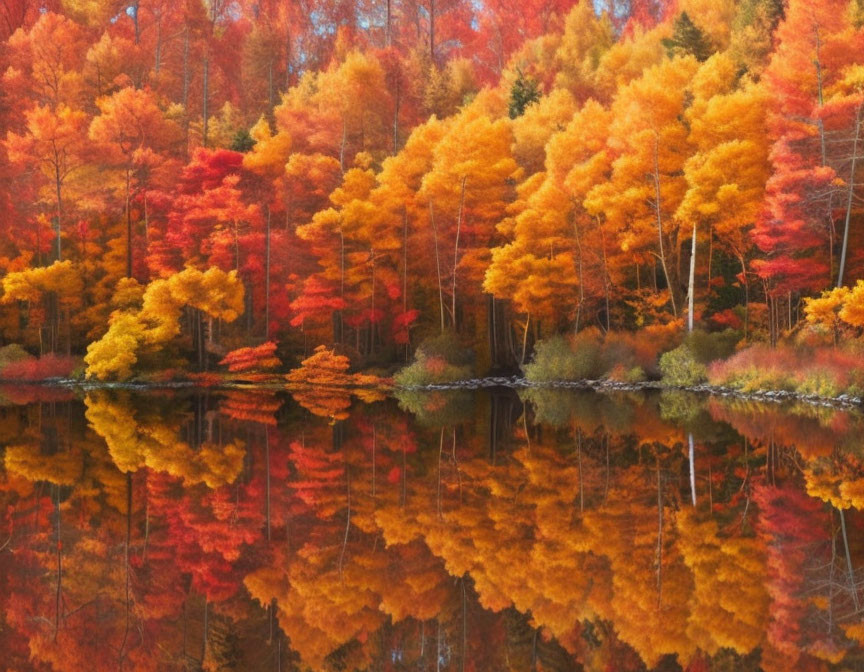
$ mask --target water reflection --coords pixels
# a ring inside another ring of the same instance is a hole
[[[864,475],[860,442],[864,419],[857,413],[808,406],[761,405],[675,393],[601,395],[558,390],[410,393],[394,399],[236,391],[197,394],[91,391],[81,398],[62,389],[0,389],[0,650],[8,670],[131,670],[843,670],[863,668]]]

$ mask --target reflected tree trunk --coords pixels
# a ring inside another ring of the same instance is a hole
[[[694,438],[692,432],[688,434],[688,444],[689,470],[691,494],[692,505],[695,507],[697,503],[696,486],[695,461],[695,451]]]

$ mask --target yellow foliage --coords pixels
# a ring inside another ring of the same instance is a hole
[[[78,270],[72,262],[68,260],[60,262],[54,262],[51,266],[31,268],[21,271],[10,273],[3,278],[3,288],[4,292],[3,301],[7,303],[15,300],[35,302],[41,300],[46,293],[56,293],[62,306],[71,306],[79,302],[83,288],[83,283]]]
[[[204,442],[196,449],[180,439],[181,433],[181,422],[157,413],[143,417],[142,412],[136,412],[127,398],[114,399],[105,394],[96,394],[86,396],[86,417],[94,431],[104,439],[111,457],[118,469],[124,472],[133,472],[144,466],[182,479],[188,485],[203,483],[213,489],[232,483],[242,470],[246,446],[238,439],[223,443]]]
[[[840,313],[850,292],[848,287],[839,287],[822,293],[821,297],[809,297],[804,299],[804,311],[806,321],[810,324],[822,327],[831,332],[841,324]]]
[[[848,324],[855,327],[864,327],[864,281],[859,280],[856,284],[845,297],[843,303],[843,307],[839,314],[841,319]]]
[[[531,174],[543,169],[545,158],[545,147],[550,138],[570,121],[576,111],[576,101],[566,89],[555,89],[548,95],[543,97],[535,104],[528,106],[523,115],[512,121],[512,130],[514,139],[513,152],[515,159]]]
[[[141,307],[143,300],[145,288],[134,278],[123,278],[118,281],[111,298],[111,305],[114,309],[121,310],[128,310]]]
[[[134,301],[127,310],[116,311],[112,315],[109,328],[103,337],[88,346],[85,362],[87,366],[87,377],[103,380],[129,378],[132,374],[135,366],[143,352],[157,351],[179,334],[182,306],[190,306],[212,317],[232,323],[244,310],[244,288],[235,271],[225,272],[215,267],[203,272],[193,268],[188,268],[165,279],[158,279],[151,282],[140,297],[140,309],[137,305],[140,288],[135,286],[134,281],[120,280],[115,293],[121,300]]]
[[[38,445],[32,444],[19,444],[6,446],[4,460],[6,469],[11,473],[19,474],[31,481],[46,481],[54,484],[71,486],[77,483],[82,471],[82,462],[80,454],[74,451],[66,452],[61,451],[53,455],[43,455]]]
[[[255,142],[253,149],[244,155],[243,164],[245,168],[254,172],[269,175],[274,178],[278,177],[283,173],[290,154],[292,143],[290,134],[286,131],[280,131],[274,135],[271,131],[269,122],[262,116],[250,131],[250,135]]]

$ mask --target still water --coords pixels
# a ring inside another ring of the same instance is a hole
[[[263,391],[149,392],[0,388],[0,653],[6,670],[417,670],[421,671],[718,670],[864,670],[864,518],[863,417],[855,412],[806,406],[763,405],[673,393],[607,395],[554,390],[413,393],[390,399],[367,393],[363,399],[319,390],[294,396]]]

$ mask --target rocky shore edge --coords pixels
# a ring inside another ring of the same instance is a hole
[[[675,390],[707,395],[753,401],[777,403],[792,402],[799,402],[828,407],[861,407],[864,401],[861,397],[846,394],[830,397],[783,390],[759,390],[746,392],[732,388],[705,384],[690,386],[680,386],[670,385],[660,381],[643,381],[631,383],[607,380],[549,381],[532,381],[516,376],[510,377],[487,377],[418,386],[402,386],[395,389],[414,391],[433,390],[465,390],[502,387],[522,389],[535,388],[589,390],[600,392],[616,391],[623,392],[632,392],[654,390]]]
[[[679,386],[666,384],[662,381],[641,381],[632,383],[608,380],[548,381],[531,381],[518,376],[491,376],[413,386],[394,386],[386,389],[398,391],[432,391],[473,390],[495,388],[530,389],[558,389],[589,390],[599,392],[629,392],[675,390],[698,394],[752,401],[772,403],[799,402],[818,406],[856,408],[864,406],[864,398],[847,394],[843,394],[833,397],[782,390],[765,390],[743,391],[728,387],[703,384],[692,386]],[[131,381],[127,382],[100,382],[75,379],[54,378],[35,381],[0,381],[0,385],[51,386],[74,388],[83,390],[98,389],[156,390],[161,389],[193,389],[197,388],[220,389],[253,389],[286,390],[290,388],[282,383],[240,383],[227,381],[219,384],[203,385],[196,381],[177,381],[161,383]]]

